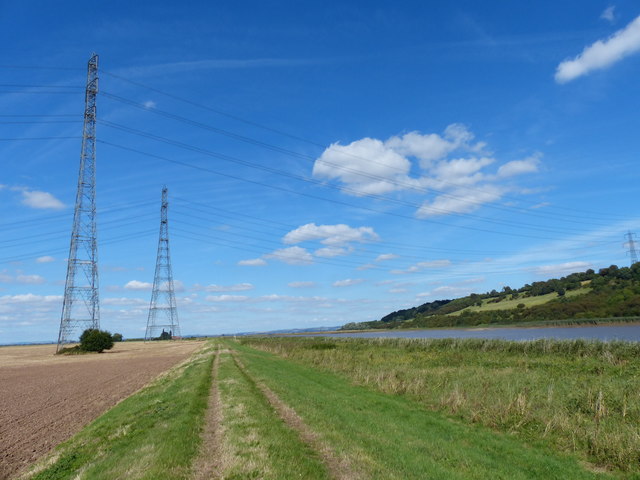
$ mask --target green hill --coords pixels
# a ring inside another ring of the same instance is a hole
[[[539,322],[598,319],[619,319],[640,316],[640,261],[629,267],[620,268],[615,265],[595,271],[591,269],[584,272],[573,273],[565,277],[527,284],[517,290],[507,286],[499,293],[495,290],[482,294],[475,293],[458,299],[429,302],[413,308],[395,311],[376,321],[345,324],[342,330],[389,328],[416,328],[515,324],[527,322]]]

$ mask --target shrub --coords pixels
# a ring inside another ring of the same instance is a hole
[[[122,334],[118,333],[114,333],[112,336],[114,342],[121,342],[123,341],[123,337]]]
[[[91,351],[100,353],[105,350],[113,348],[114,340],[112,336],[109,332],[96,329],[86,329],[80,337],[80,349],[84,351]]]

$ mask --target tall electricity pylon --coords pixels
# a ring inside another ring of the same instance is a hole
[[[626,248],[627,246],[629,250],[629,254],[631,261],[631,265],[632,265],[637,262],[638,262],[638,257],[636,249],[634,239],[635,235],[636,234],[629,231],[625,236],[627,240],[625,244]]]
[[[162,339],[180,337],[180,332],[174,290],[174,286],[170,256],[168,229],[168,210],[167,189],[165,185],[162,190],[162,197],[160,229],[153,289],[151,298],[145,337],[145,341],[161,338]]]
[[[62,313],[57,348],[57,352],[66,344],[75,342],[86,328],[99,328],[99,292],[97,258],[96,217],[95,188],[96,140],[96,99],[98,91],[98,56],[94,53],[88,63],[83,133],[77,191],[67,270]]]

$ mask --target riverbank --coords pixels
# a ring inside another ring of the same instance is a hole
[[[483,339],[388,339],[254,337],[241,339],[241,342],[298,363],[338,374],[354,383],[387,393],[402,396],[418,402],[428,409],[447,414],[465,423],[476,423],[513,436],[531,445],[544,445],[563,452],[577,455],[594,470],[601,469],[619,473],[623,478],[637,478],[640,474],[640,445],[636,442],[637,426],[640,422],[640,343],[538,340],[534,342],[513,342]]]

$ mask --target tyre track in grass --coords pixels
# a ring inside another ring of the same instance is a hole
[[[320,437],[317,433],[312,430],[297,413],[296,411],[280,399],[277,394],[263,383],[250,374],[246,367],[238,357],[237,352],[232,351],[231,355],[237,367],[245,376],[262,393],[269,403],[275,410],[286,425],[297,433],[302,442],[308,445],[317,454],[324,464],[332,478],[339,480],[356,480],[364,477],[354,471],[347,458],[338,456]]]
[[[202,434],[202,442],[199,454],[194,462],[193,471],[193,480],[202,480],[214,478],[221,478],[225,465],[225,457],[222,453],[223,445],[223,439],[222,422],[223,422],[220,392],[218,384],[220,357],[222,350],[218,347],[212,369],[211,380],[211,385],[205,422]]]

